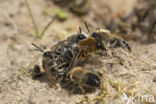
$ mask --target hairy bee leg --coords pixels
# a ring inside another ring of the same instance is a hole
[[[60,75],[64,77],[65,77],[65,76],[68,72],[70,70],[74,67],[75,67],[75,66],[77,62],[78,57],[80,56],[81,52],[79,52],[72,60],[70,64],[69,63],[69,68],[68,66],[64,72],[59,72],[57,75],[58,78]]]
[[[84,96],[84,97],[88,103],[88,97],[85,90],[84,89],[82,85],[79,85],[80,90],[81,88],[82,93]]]
[[[124,47],[126,47],[126,49],[130,52],[131,52],[131,48],[128,43],[127,43],[124,41],[122,42]]]
[[[82,54],[82,52],[78,52],[78,53],[72,60],[69,66],[66,70],[66,72],[67,72],[74,67],[75,67],[76,63],[77,65],[77,61],[78,57]]]
[[[43,72],[39,72],[41,73],[37,73],[32,76],[33,79],[36,79],[45,75],[45,73]]]
[[[83,87],[81,86],[83,85],[79,85],[80,90],[81,88],[82,94],[86,95],[86,93]]]
[[[127,49],[127,51],[131,52],[131,48],[130,47],[126,42],[116,38],[113,40],[112,41],[111,47],[115,48],[122,47],[123,49]]]
[[[32,78],[35,79],[36,79],[45,75],[45,73],[43,72],[41,72],[40,67],[39,65],[35,65],[32,71]]]
[[[58,85],[57,87],[56,82],[52,81],[51,81],[49,82],[48,83],[49,87],[52,88],[58,89]]]
[[[62,80],[66,73],[64,72],[57,72],[56,75],[56,79],[57,81],[60,77],[61,79]]]
[[[116,48],[123,46],[122,45],[119,39],[116,38],[112,40],[111,43],[111,47]]]

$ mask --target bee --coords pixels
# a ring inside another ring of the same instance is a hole
[[[86,56],[84,55],[83,54],[89,55],[92,54],[94,54],[95,51],[101,50],[105,50],[106,52],[106,49],[103,43],[102,42],[97,40],[93,37],[89,37],[85,40],[80,42],[80,48],[82,52],[83,53],[82,56]]]
[[[61,78],[65,75],[68,70],[70,70],[70,67],[72,62],[74,58],[79,52],[78,46],[79,42],[87,38],[88,37],[84,34],[82,33],[80,34],[75,34],[69,37],[65,40],[62,41],[55,45],[56,46],[51,47],[51,50],[49,51],[44,52],[43,55],[42,61],[43,67],[43,68],[47,74],[48,78],[51,80]]]
[[[100,29],[95,32],[92,32],[91,35],[91,37],[94,37],[97,41],[101,41],[104,45],[105,46],[108,48],[116,48],[120,47],[128,51],[129,52],[131,52],[131,48],[128,43],[121,38],[115,35],[112,35],[109,30],[104,29]]]
[[[90,70],[86,69],[83,69],[85,68],[78,66],[80,67],[76,67],[71,70],[69,74],[69,77],[70,81],[74,82],[75,84],[79,84],[78,85],[81,89],[83,93],[85,93],[84,88],[84,87],[87,88],[95,89],[100,87],[101,83],[101,78],[99,74]]]
[[[77,63],[81,63],[84,62],[87,57],[93,54],[95,50],[105,50],[105,48],[101,42],[100,41],[96,41],[95,38],[91,37],[87,38],[88,37],[84,35],[86,34],[76,34],[67,38],[66,40],[62,41],[56,45],[51,48],[51,51],[44,52],[43,57],[42,64],[43,62],[43,67],[48,76],[50,76],[49,80],[50,79],[54,79],[50,77],[53,76],[55,76],[56,80],[60,75],[61,77],[65,76],[68,71],[74,67],[77,66]],[[80,33],[82,33],[81,31]]]
[[[63,73],[67,70],[69,70],[68,66],[70,66],[70,64],[73,59],[78,53],[78,46],[79,42],[87,38],[87,37],[86,33],[82,32],[80,27],[80,33],[74,34],[70,36],[66,39],[62,41],[51,47],[50,51],[45,51],[36,45],[35,44],[31,44],[37,48],[36,50],[38,50],[42,52],[43,53],[42,58],[42,65],[44,70],[47,75],[49,80],[52,80],[60,76],[62,76],[66,73]]]
[[[92,37],[87,37],[85,33],[80,32],[80,34],[75,34],[67,38],[67,39],[60,42],[52,47],[50,51],[44,51],[40,49],[36,46],[38,49],[39,50],[43,52],[42,61],[43,68],[48,77],[49,80],[51,81],[58,80],[58,79],[62,80],[71,69],[79,65],[79,64],[84,62],[88,57],[89,56],[93,55],[95,50],[105,50],[105,48],[101,42],[102,41],[96,41],[96,39]]]
[[[100,50],[106,51],[105,47],[101,42],[96,40],[96,39],[92,37],[89,37],[84,40],[80,41],[78,49],[79,49],[79,51],[77,55],[73,60],[71,64],[72,66],[71,65],[70,69],[80,65],[85,65],[83,64],[87,63],[89,58],[92,58],[92,56],[95,56],[95,52],[99,51]]]

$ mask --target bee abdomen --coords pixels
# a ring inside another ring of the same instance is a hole
[[[95,74],[91,73],[86,73],[83,78],[82,80],[87,86],[94,87],[99,87],[101,83],[101,81],[99,77]]]

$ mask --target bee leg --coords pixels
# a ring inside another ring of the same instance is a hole
[[[84,98],[86,99],[87,103],[89,99],[87,95],[85,90],[84,89],[82,85],[79,85],[80,90],[81,88],[82,93],[84,96]]]
[[[113,39],[111,42],[111,46],[114,48],[122,47],[124,49],[129,50],[127,51],[131,52],[131,49],[129,45],[124,41],[117,38]]]
[[[131,52],[131,48],[128,43],[127,43],[124,41],[122,41],[123,46],[122,44],[122,46],[128,50],[130,52]]]
[[[56,82],[52,81],[51,81],[49,82],[48,83],[49,87],[52,88],[58,89],[58,85],[57,87]]]
[[[112,39],[110,43],[111,43],[111,47],[116,48],[123,46],[122,45],[122,44],[119,39],[115,38],[113,39]]]
[[[81,89],[82,93],[82,94],[86,95],[86,93],[82,85],[79,84],[79,88]]]
[[[39,78],[45,75],[45,73],[43,72],[39,72],[41,73],[36,73],[35,76],[34,74],[32,78],[35,79]]]
[[[66,73],[64,72],[57,72],[56,75],[56,79],[57,81],[60,77],[61,79],[61,80],[65,77]]]
[[[35,65],[32,72],[32,78],[35,79],[36,79],[45,75],[45,73],[40,71],[40,69],[39,65]]]

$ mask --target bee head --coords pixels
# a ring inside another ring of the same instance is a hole
[[[95,38],[96,40],[101,41],[107,42],[110,37],[109,38],[110,34],[110,31],[109,31],[105,29],[101,29],[97,30],[97,31],[92,33],[91,36]]]
[[[79,27],[79,31],[80,31],[77,37],[77,39],[81,40],[86,39],[86,33],[84,33],[81,29],[81,27]]]
[[[46,58],[51,58],[52,57],[51,53],[53,52],[50,51],[46,51],[43,53],[43,57]]]
[[[88,37],[86,35],[81,33],[82,34],[77,34],[74,40],[73,38],[73,41],[77,42],[75,43],[79,43],[79,42],[86,39]]]
[[[45,51],[42,56],[42,63],[44,70],[47,66],[48,68],[51,63],[49,63],[52,58],[52,52],[50,51]]]
[[[83,40],[87,38],[87,35],[86,34],[82,32],[83,33],[77,34],[75,34],[69,37],[68,36],[68,40],[72,43],[78,43]]]
[[[86,36],[82,34],[78,34],[77,38],[78,40],[82,40],[86,39]]]

